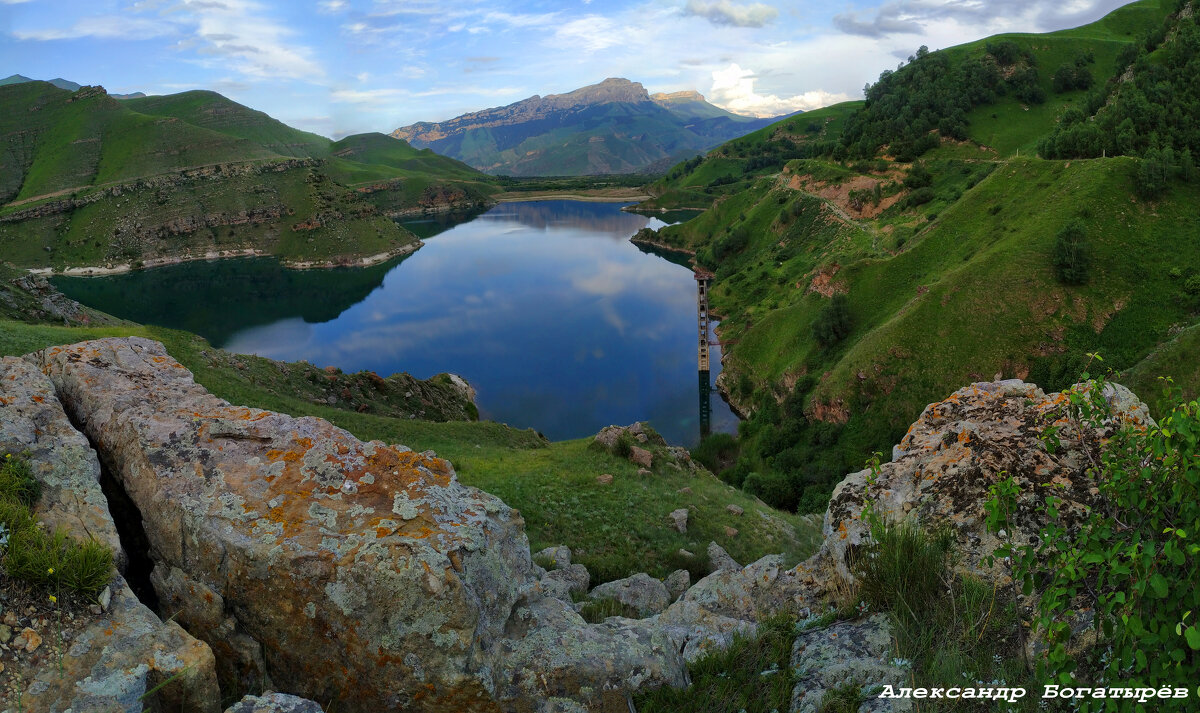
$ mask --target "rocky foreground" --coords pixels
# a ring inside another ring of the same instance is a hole
[[[742,567],[714,544],[708,553],[717,570],[689,587],[685,571],[662,581],[641,574],[588,591],[589,573],[561,547],[531,557],[521,515],[493,496],[460,484],[448,462],[398,445],[364,442],[324,421],[235,406],[211,395],[155,341],[130,338],[93,341],[0,360],[0,448],[27,453],[47,487],[40,515],[78,537],[93,536],[113,546],[122,562],[129,561],[100,487],[101,464],[132,502],[148,545],[155,611],[139,600],[119,576],[95,620],[74,634],[57,665],[6,645],[9,673],[20,671],[22,711],[162,710],[213,713],[245,692],[278,691],[245,698],[230,711],[318,711],[332,700],[337,711],[629,711],[631,693],[644,688],[688,685],[687,663],[754,630],[761,618],[785,611],[800,618],[825,610],[828,590],[853,577],[846,560],[868,534],[860,518],[870,471],[850,475],[838,488],[825,519],[826,542],[815,557],[791,569],[776,555]],[[995,542],[982,523],[987,488],[1005,472],[1023,485],[1014,538],[1036,533],[1039,485],[1054,482],[1079,513],[1095,495],[1085,473],[1089,454],[1106,434],[1064,429],[1063,447],[1049,454],[1038,439],[1048,426],[1065,427],[1065,398],[1012,381],[973,385],[928,408],[870,484],[877,510],[954,528],[965,568],[985,577],[1004,577],[982,564]],[[903,684],[909,674],[892,666],[886,618],[875,616],[800,635],[792,663],[802,674],[792,709],[815,712],[825,690],[853,681],[861,685]],[[616,599],[630,615],[587,624],[573,599]],[[1106,395],[1124,421],[1148,423],[1147,409],[1122,387],[1110,387]]]

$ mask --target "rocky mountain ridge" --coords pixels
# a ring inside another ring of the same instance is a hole
[[[394,130],[392,136],[458,159],[488,173],[518,175],[578,175],[590,173],[631,173],[670,159],[685,158],[765,125],[771,121],[738,115],[708,103],[697,91],[649,94],[642,84],[621,78],[608,78],[602,82],[565,93],[531,97],[505,106],[486,109],[439,122],[420,122]]]
[[[1049,455],[1038,438],[1065,417],[1065,398],[1017,381],[974,384],[927,408],[886,465],[843,480],[825,518],[825,543],[814,557],[790,569],[775,555],[742,567],[713,543],[708,554],[716,571],[692,585],[638,575],[592,589],[589,598],[617,598],[643,618],[611,617],[594,624],[581,619],[571,593],[587,592],[588,576],[562,548],[531,557],[521,515],[486,493],[460,485],[448,462],[399,446],[363,442],[323,421],[234,406],[211,395],[155,341],[124,337],[57,347],[0,362],[0,447],[29,454],[38,477],[51,484],[68,474],[71,486],[51,491],[45,512],[75,537],[109,531],[99,483],[102,468],[137,508],[153,568],[148,574],[162,610],[174,613],[165,624],[115,579],[104,625],[87,630],[88,647],[72,646],[59,668],[20,659],[29,682],[24,701],[38,708],[105,705],[145,698],[175,710],[216,712],[221,691],[275,690],[337,703],[337,710],[624,712],[637,690],[687,685],[687,664],[755,629],[764,616],[785,613],[807,622],[825,610],[830,592],[853,577],[846,560],[865,533],[858,514],[870,498],[879,512],[949,525],[969,570],[1002,584],[1005,576],[982,565],[988,542],[982,515],[989,485],[1006,474],[1031,482],[1019,506],[1019,535],[1037,531],[1038,482],[1069,483],[1067,497],[1091,498],[1085,456],[1106,434],[1084,428]],[[793,711],[817,711],[826,691],[843,685],[901,685],[909,674],[892,660],[886,619],[876,615],[800,632],[791,664],[803,672],[793,697]],[[1105,391],[1117,424],[1143,427],[1151,422],[1144,404],[1115,384]],[[62,469],[58,444],[69,444],[86,468]],[[904,710],[905,701],[878,701],[875,710]]]

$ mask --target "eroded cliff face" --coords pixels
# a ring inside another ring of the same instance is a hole
[[[246,690],[269,690],[338,702],[338,711],[628,711],[630,696],[639,689],[687,685],[686,664],[755,630],[762,617],[785,612],[801,618],[824,611],[836,579],[853,579],[846,557],[869,536],[860,514],[869,497],[885,515],[915,518],[925,526],[951,525],[970,571],[999,582],[1004,575],[982,564],[995,543],[982,525],[988,486],[1010,475],[1022,485],[1013,537],[1030,537],[1047,482],[1061,485],[1070,517],[1097,497],[1085,471],[1108,430],[1071,429],[1064,398],[1019,382],[975,384],[928,408],[877,475],[857,472],[840,484],[826,517],[826,541],[816,556],[792,568],[774,555],[742,567],[714,544],[709,549],[717,571],[648,610],[659,613],[639,619],[614,617],[593,625],[581,619],[570,592],[588,584],[564,551],[554,572],[533,565],[520,514],[489,494],[461,485],[447,461],[400,446],[361,441],[326,422],[235,406],[208,393],[156,342],[130,337],[46,349],[25,358],[47,375],[11,358],[2,364],[28,387],[0,381],[0,443],[12,439],[36,394],[65,430],[42,430],[45,439],[80,449],[82,461],[96,457],[65,420],[68,413],[140,511],[153,565],[151,581],[164,611],[175,615],[166,625],[130,595],[122,599],[128,635],[111,665],[102,681],[129,681],[142,692],[163,676],[137,663],[166,649],[196,672],[176,710],[212,712],[217,677],[227,698]],[[792,664],[802,675],[792,710],[816,710],[825,690],[852,679],[863,686],[897,684],[908,675],[891,664],[887,622],[878,617],[838,623],[836,637],[805,631],[797,641]],[[1110,427],[1150,423],[1144,406],[1123,387],[1105,391],[1115,413]],[[1038,438],[1051,426],[1059,428],[1062,446],[1051,455]],[[79,688],[41,688],[46,700],[70,701]],[[642,575],[609,587],[622,590],[659,584]],[[86,513],[82,498],[49,505],[52,510]],[[77,656],[70,671],[82,681],[86,662]],[[80,487],[87,490],[96,470],[84,468]],[[875,702],[890,710],[901,710],[906,701]]]

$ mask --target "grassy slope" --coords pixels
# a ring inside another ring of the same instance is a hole
[[[229,368],[223,359],[212,359],[213,348],[195,335],[151,327],[71,328],[0,321],[0,355],[21,354],[48,346],[107,336],[139,335],[163,341],[172,355],[193,371],[199,383],[232,402],[290,413],[323,417],[363,438],[404,444],[418,450],[431,449],[454,464],[462,481],[496,495],[523,513],[533,550],[564,543],[577,552],[576,561],[586,564],[598,582],[643,571],[662,577],[678,566],[704,570],[703,554],[709,541],[719,541],[734,557],[747,562],[769,553],[783,552],[793,562],[810,553],[819,539],[819,525],[801,517],[778,513],[709,476],[689,476],[667,469],[648,477],[636,476],[636,466],[588,448],[588,440],[547,444],[532,431],[519,431],[491,422],[434,422],[396,418],[318,404],[297,396],[296,384],[280,384],[273,374],[278,368],[267,360],[240,358],[247,368]],[[682,506],[692,509],[686,536],[670,529],[667,513]],[[595,478],[605,472],[615,476],[612,486],[597,485]],[[734,503],[746,509],[742,517],[733,516],[724,507]],[[681,547],[701,556],[689,559],[676,554]],[[741,530],[734,538],[724,534],[726,525]]]
[[[324,157],[330,154],[331,141],[324,137],[292,128],[262,112],[248,108],[212,91],[189,91],[176,94],[124,100],[123,105],[136,112],[147,115],[175,117],[189,124],[248,140],[279,155],[295,157]]]
[[[900,203],[873,217],[848,218],[845,192],[833,190],[850,181],[880,182],[884,197],[909,193],[901,184],[912,167],[888,162],[844,165],[825,160],[791,161],[781,174],[776,167],[743,173],[740,167],[785,137],[802,144],[801,132],[815,118],[825,125],[824,140],[837,139],[838,121],[855,105],[840,105],[785,121],[723,146],[691,171],[674,171],[654,186],[658,208],[712,201],[712,207],[689,222],[659,231],[658,241],[694,251],[718,267],[711,297],[726,347],[724,386],[748,409],[756,394],[773,391],[780,399],[800,382],[810,419],[845,423],[826,451],[840,454],[842,468],[852,468],[873,450],[886,450],[928,403],[971,381],[1018,376],[1058,389],[1081,369],[1085,353],[1099,351],[1110,369],[1132,369],[1128,379],[1145,392],[1158,374],[1173,372],[1193,394],[1197,381],[1194,330],[1171,336],[1196,320],[1196,304],[1183,293],[1181,277],[1200,269],[1200,259],[1184,226],[1195,223],[1200,188],[1178,183],[1156,204],[1139,203],[1132,195],[1136,160],[1124,158],[1066,162],[1001,158],[1049,130],[1054,116],[1018,114],[1004,100],[986,110],[1008,115],[1002,135],[985,125],[993,152],[971,144],[945,144],[922,159],[933,175],[932,200],[917,207]],[[1097,80],[1123,43],[1163,18],[1166,2],[1143,0],[1089,27],[1025,39],[1034,44],[1046,83],[1058,64],[1097,40]],[[1063,287],[1052,274],[1051,257],[1055,234],[1075,216],[1085,222],[1094,256],[1091,281],[1083,287]],[[854,330],[838,344],[824,350],[813,339],[813,323],[830,300],[807,289],[822,272],[847,296]],[[739,229],[749,235],[745,249],[713,260],[713,250]],[[721,176],[733,176],[737,182],[697,191]],[[983,40],[951,52],[982,52]],[[1051,103],[1077,99],[1049,94]],[[979,138],[979,120],[970,129]]]
[[[1034,54],[1047,100],[1043,105],[1025,106],[1012,97],[1004,97],[992,105],[979,107],[968,115],[970,123],[969,135],[972,140],[995,149],[1003,157],[1013,156],[1017,151],[1031,156],[1035,151],[1037,140],[1049,132],[1067,107],[1081,103],[1088,92],[1083,90],[1054,94],[1052,87],[1052,76],[1059,66],[1072,61],[1081,52],[1094,52],[1095,63],[1088,66],[1099,87],[1118,71],[1115,61],[1121,49],[1138,38],[1144,30],[1160,25],[1175,4],[1173,0],[1141,0],[1115,10],[1100,20],[1080,27],[1046,34],[1004,34],[951,48],[945,51],[955,58],[983,55],[986,42],[1011,40]]]
[[[131,111],[118,101],[102,95],[77,100],[73,94],[40,81],[0,87],[0,105],[26,111],[6,111],[0,118],[0,133],[7,147],[1,201],[25,200],[64,190],[164,173],[186,167],[234,161],[262,160],[277,157],[268,149],[248,141],[174,120],[147,116]]]

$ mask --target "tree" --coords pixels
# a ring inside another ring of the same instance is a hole
[[[1071,221],[1057,234],[1053,251],[1053,264],[1059,280],[1065,284],[1074,285],[1086,284],[1090,278],[1091,258],[1091,249],[1087,238],[1085,224],[1077,218]]]
[[[833,345],[848,336],[852,328],[852,318],[849,311],[847,298],[842,294],[835,294],[828,305],[820,312],[813,324],[813,338],[823,347],[828,347]]]
[[[1166,188],[1172,169],[1169,158],[1164,152],[1157,148],[1150,148],[1145,154],[1140,164],[1135,183],[1138,193],[1145,198],[1155,198],[1162,194]]]

